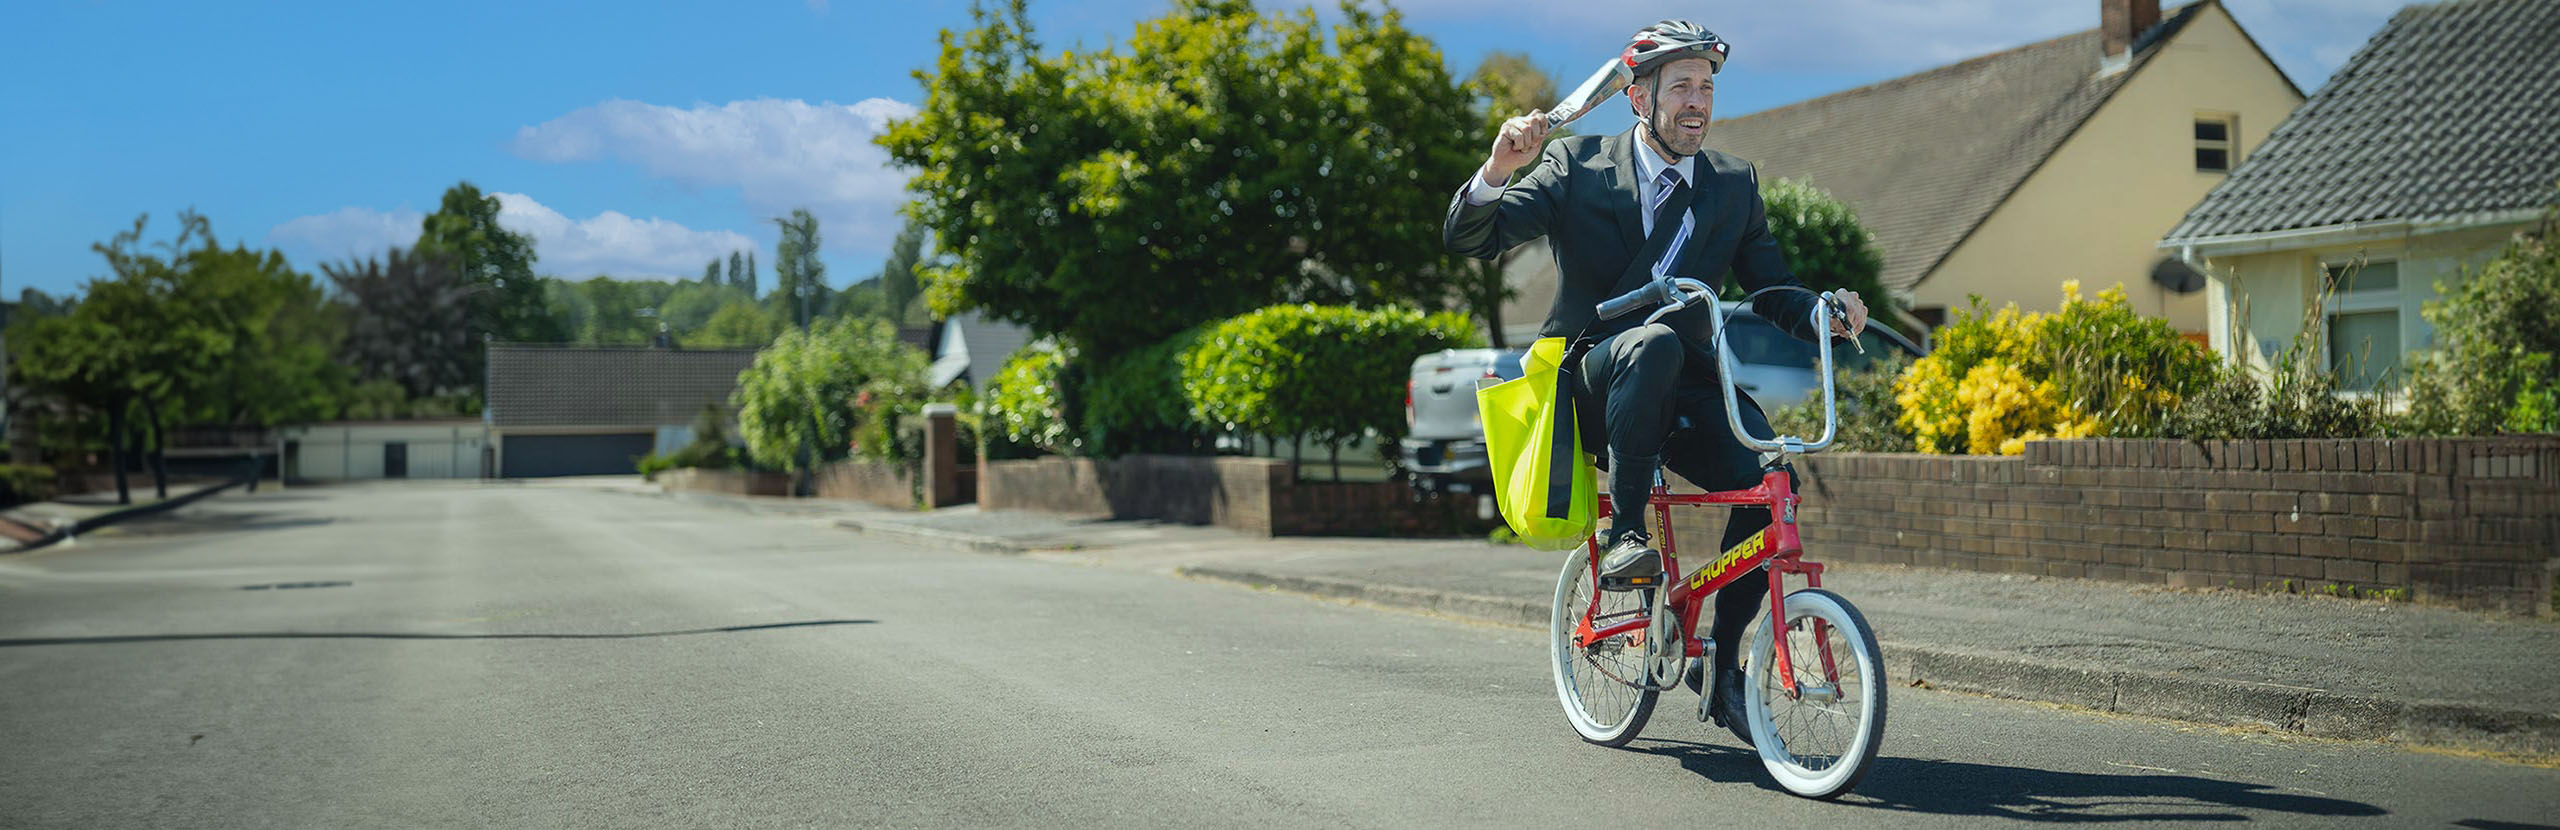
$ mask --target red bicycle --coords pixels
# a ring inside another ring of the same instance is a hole
[[[1658,583],[1623,591],[1599,590],[1598,565],[1602,552],[1596,537],[1568,556],[1558,580],[1551,622],[1551,653],[1556,689],[1569,721],[1585,741],[1616,748],[1634,739],[1648,720],[1662,691],[1671,688],[1690,660],[1706,661],[1711,644],[1697,631],[1704,600],[1758,566],[1770,568],[1768,616],[1755,625],[1744,666],[1747,729],[1766,769],[1782,788],[1802,796],[1828,799],[1854,787],[1877,753],[1885,722],[1887,685],[1873,631],[1852,603],[1821,586],[1823,565],[1804,560],[1791,475],[1781,464],[1789,457],[1828,448],[1838,430],[1830,344],[1824,337],[1818,348],[1826,427],[1820,440],[1752,436],[1742,423],[1732,385],[1723,388],[1729,425],[1738,439],[1763,453],[1764,475],[1757,487],[1734,491],[1673,493],[1658,480],[1651,497],[1665,574]],[[1671,520],[1673,507],[1766,507],[1773,518],[1768,528],[1687,573],[1679,565]],[[1664,278],[1599,307],[1604,318],[1660,303],[1648,324],[1695,301],[1713,303],[1714,290],[1696,279]],[[1721,314],[1710,314],[1721,377],[1734,377]],[[1837,308],[1824,296],[1814,309],[1816,331],[1827,331]],[[1801,577],[1807,587],[1788,593],[1787,578]],[[1604,493],[1598,511],[1605,518],[1613,509]],[[1699,721],[1708,721],[1707,698],[1701,695]]]

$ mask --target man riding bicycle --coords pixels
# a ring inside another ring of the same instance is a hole
[[[1506,121],[1483,165],[1451,202],[1443,241],[1453,252],[1485,259],[1545,236],[1560,273],[1558,291],[1540,335],[1576,339],[1581,397],[1604,413],[1612,523],[1603,538],[1602,583],[1620,587],[1661,573],[1661,555],[1652,548],[1643,520],[1657,472],[1665,467],[1709,491],[1750,487],[1762,476],[1762,458],[1721,428],[1672,431],[1676,423],[1717,424],[1721,393],[1708,316],[1719,310],[1701,303],[1646,326],[1637,315],[1598,321],[1594,305],[1641,287],[1659,273],[1717,282],[1730,271],[1745,290],[1798,284],[1768,228],[1755,168],[1741,159],[1702,147],[1716,83],[1730,47],[1713,33],[1687,21],[1665,20],[1637,32],[1620,58],[1634,74],[1626,93],[1639,124],[1614,136],[1570,136],[1542,149],[1550,124],[1540,111]],[[1769,583],[1766,570],[1754,570],[1718,592],[1713,626],[1714,720],[1750,742],[1741,712],[1740,636],[1760,608]],[[1800,339],[1813,340],[1810,292],[1777,291],[1756,298],[1755,312]],[[1765,507],[1734,510],[1720,548],[1729,549],[1765,529],[1772,519]],[[1854,339],[1867,322],[1867,308],[1856,292],[1835,291],[1848,319],[1834,322],[1830,335]],[[1772,434],[1765,415],[1747,395],[1740,395],[1742,423],[1757,435]],[[1505,187],[1514,172],[1535,158],[1537,165],[1521,182]]]

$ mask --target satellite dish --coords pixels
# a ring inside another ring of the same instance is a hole
[[[2151,280],[2175,294],[2190,294],[2202,289],[2207,281],[2205,275],[2192,266],[2175,257],[2167,257],[2158,261],[2151,269]]]

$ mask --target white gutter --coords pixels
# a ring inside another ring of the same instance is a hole
[[[2154,247],[2180,249],[2182,258],[2193,264],[2198,256],[2212,257],[2391,239],[2533,221],[2541,215],[2542,208],[2521,208],[2434,217],[2356,222],[2317,227],[2228,235],[2163,240]]]

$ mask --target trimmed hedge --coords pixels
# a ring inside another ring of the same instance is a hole
[[[1344,306],[1285,305],[1269,307],[1210,325],[1198,334],[1197,342],[1182,352],[1181,389],[1193,417],[1222,429],[1269,437],[1307,437],[1336,446],[1372,433],[1385,445],[1402,438],[1406,429],[1400,394],[1414,357],[1433,351],[1478,345],[1474,328],[1466,317],[1452,313],[1429,314],[1406,308],[1362,309]]]

